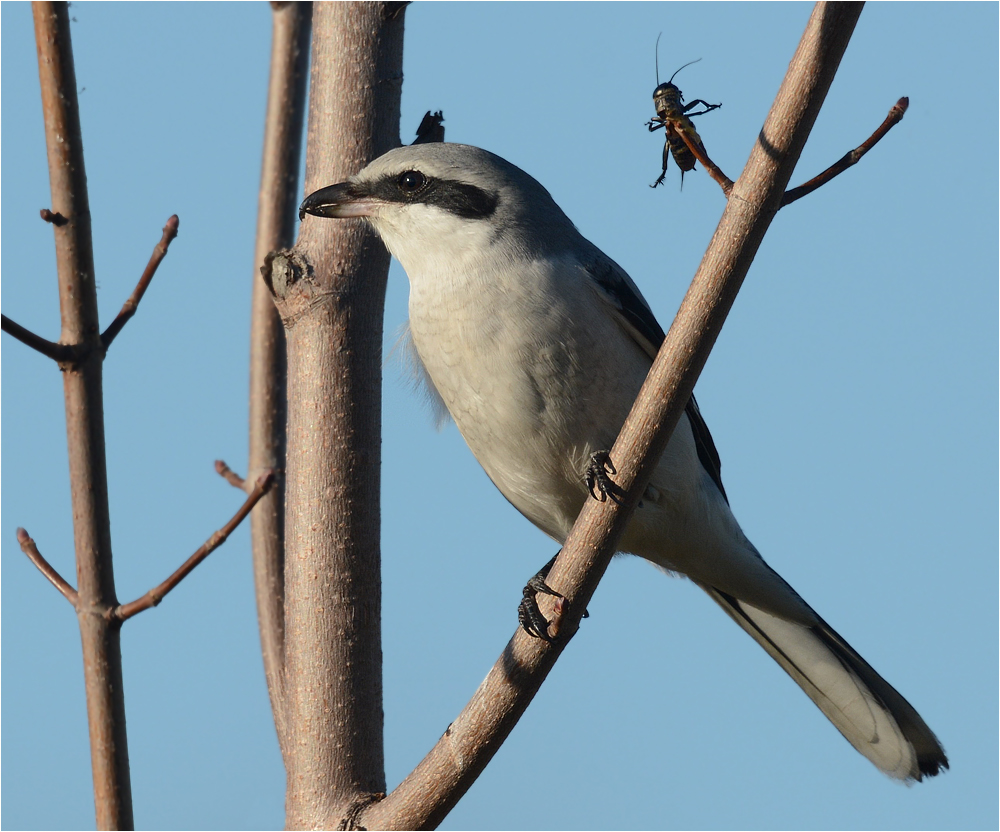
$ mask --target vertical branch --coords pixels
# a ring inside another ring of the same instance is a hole
[[[284,700],[284,495],[282,471],[285,457],[286,350],[284,330],[260,270],[269,251],[292,246],[298,198],[298,178],[305,106],[312,11],[311,3],[272,3],[273,31],[253,278],[251,335],[248,486],[267,468],[280,472],[274,489],[262,499],[251,516],[253,558],[258,618],[265,674],[279,741],[284,749],[285,737]]]
[[[276,256],[267,275],[285,326],[288,355],[288,428],[286,461],[285,558],[285,703],[286,827],[334,828],[350,811],[384,790],[381,652],[380,505],[381,344],[384,298],[389,256],[372,231],[359,222],[329,223],[306,218],[294,250]],[[307,156],[307,191],[340,181],[398,143],[403,24],[401,4],[351,2],[319,4],[314,8]]]
[[[122,673],[119,623],[108,621],[101,613],[117,605],[112,562],[103,415],[102,362],[91,236],[91,224],[67,4],[38,2],[33,8],[52,199],[51,210],[67,221],[54,226],[63,342],[80,348],[81,361],[62,364],[63,373],[78,589],[77,613],[81,630],[97,824],[100,829],[133,828]]]

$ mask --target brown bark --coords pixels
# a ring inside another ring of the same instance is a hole
[[[294,251],[275,256],[268,279],[285,327],[288,356],[288,428],[286,460],[285,563],[285,707],[286,823],[289,828],[334,827],[368,796],[384,791],[379,532],[382,315],[389,256],[374,234],[359,222],[330,223],[306,218]],[[398,4],[339,3],[317,5],[314,11],[307,157],[306,192],[342,180],[398,143],[403,21]]]
[[[274,490],[263,498],[251,517],[251,527],[256,598],[264,668],[279,742],[283,744],[285,736],[284,697],[284,489],[286,366],[285,336],[278,313],[260,271],[268,252],[291,246],[294,238],[302,132],[305,110],[312,3],[272,3],[273,33],[252,286],[249,433],[249,456],[246,488],[266,469],[279,471]]]
[[[77,610],[81,631],[97,822],[99,829],[127,829],[133,826],[120,645],[120,622],[110,621],[103,613],[117,606],[112,563],[103,413],[101,334],[98,319],[91,233],[91,223],[67,5],[63,3],[36,3],[33,7],[52,198],[51,210],[66,220],[52,226],[55,239],[62,327],[60,342],[79,348],[80,360],[62,364],[77,571]]]

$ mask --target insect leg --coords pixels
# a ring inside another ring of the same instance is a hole
[[[688,117],[700,115],[710,112],[721,107],[721,103],[719,104],[711,105],[700,99],[696,99],[685,106],[684,111],[688,116]],[[703,105],[707,109],[696,113],[689,113],[688,111],[699,104]]]
[[[663,184],[667,172],[669,157],[670,159],[670,147],[669,142],[665,142],[663,151],[662,170],[661,174],[657,179],[650,187],[655,189],[659,185]]]

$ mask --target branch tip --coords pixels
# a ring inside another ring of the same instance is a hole
[[[109,609],[105,614],[110,620],[122,622],[145,610],[158,605],[163,599],[170,592],[219,546],[220,546],[246,517],[257,503],[271,488],[274,480],[273,471],[267,471],[259,477],[253,490],[240,508],[225,526],[211,534],[205,543],[176,570],[169,578],[134,601]]]
[[[41,554],[32,538],[24,528],[18,526],[17,533],[17,538],[21,549],[36,567],[75,608],[79,599],[77,592]]]
[[[237,474],[222,460],[215,460],[214,465],[215,471],[231,485],[241,490],[246,490],[246,482],[245,478],[241,477]]]
[[[834,164],[809,181],[785,192],[779,207],[783,207],[811,193],[860,161],[862,157],[878,143],[895,125],[901,121],[909,105],[909,98],[904,96],[899,99],[890,109],[884,121],[863,144],[850,151]]]
[[[136,286],[116,317],[101,336],[101,347],[106,352],[123,327],[136,313],[138,306],[150,284],[157,269],[167,253],[171,242],[177,237],[179,226],[179,218],[175,213],[167,221],[162,231],[161,239],[155,246],[149,261]]]

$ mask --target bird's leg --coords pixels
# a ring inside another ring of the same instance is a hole
[[[593,498],[603,502],[609,498],[616,503],[620,503],[623,492],[611,479],[609,474],[616,474],[617,470],[611,460],[609,450],[600,450],[592,454],[586,472],[586,483],[588,490]]]
[[[528,582],[523,590],[523,596],[518,609],[518,619],[523,629],[530,635],[550,643],[554,643],[554,639],[548,635],[548,627],[549,623],[540,610],[536,600],[539,593],[550,595],[565,601],[564,596],[551,588],[545,581],[559,553],[557,552]],[[585,610],[583,614],[584,618],[589,617],[589,612]]]

